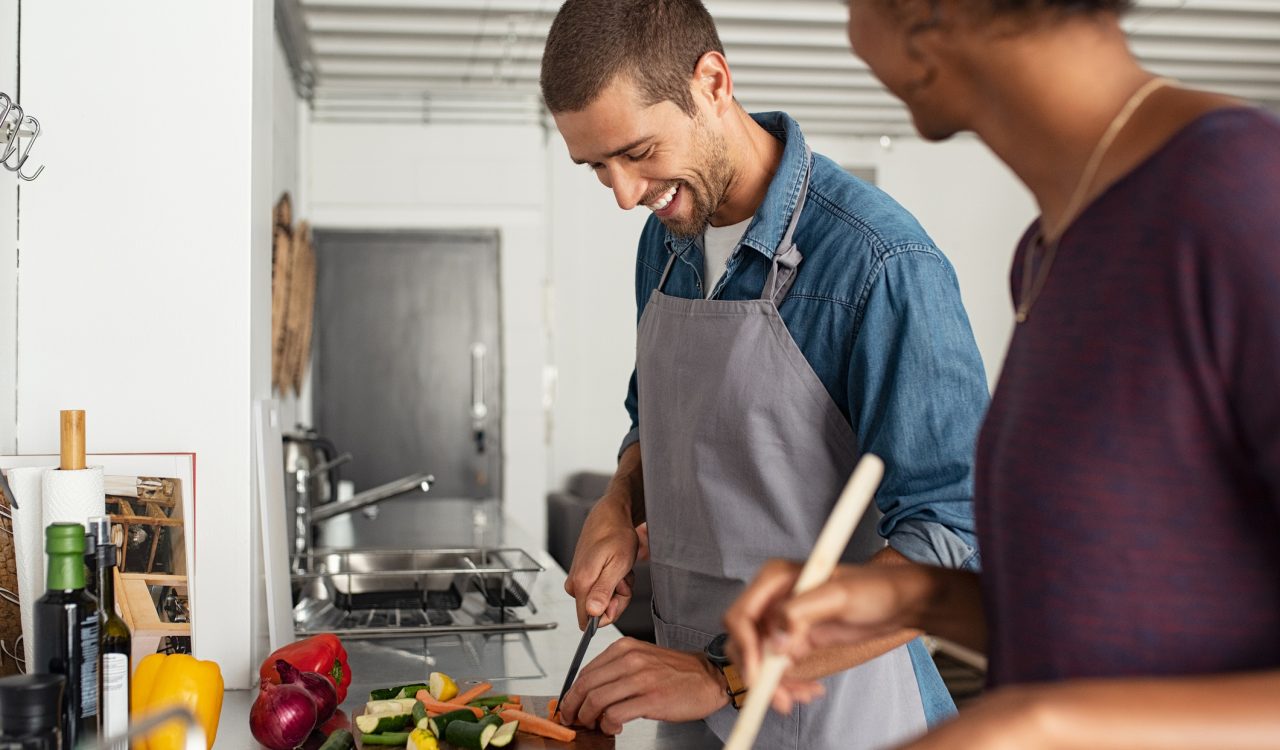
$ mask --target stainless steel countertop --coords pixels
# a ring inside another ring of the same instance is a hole
[[[557,629],[501,635],[466,634],[372,640],[345,640],[354,681],[342,708],[352,715],[363,707],[370,689],[425,680],[430,671],[443,671],[461,682],[482,679],[492,681],[497,692],[530,695],[557,695],[580,637],[574,603],[564,592],[565,573],[541,547],[540,543],[503,518],[497,504],[455,500],[409,500],[384,503],[379,525],[380,547],[439,547],[466,544],[516,546],[524,549],[547,569],[535,580],[530,599],[538,608],[528,619],[557,622]],[[617,739],[618,750],[698,750],[721,747],[721,743],[702,721],[678,725],[639,719],[627,725]],[[248,714],[257,691],[228,691],[225,696],[216,745],[219,750],[246,750],[259,747],[248,730]],[[326,542],[332,545],[360,543],[366,518],[336,519]],[[588,652],[588,661],[623,636],[612,626],[599,630]],[[424,530],[418,518],[431,517],[434,534]],[[387,528],[402,530],[387,538]]]

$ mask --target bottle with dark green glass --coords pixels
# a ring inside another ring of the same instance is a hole
[[[35,639],[30,672],[60,674],[66,678],[62,715],[61,750],[72,750],[82,743],[93,741],[97,735],[98,707],[99,614],[97,600],[85,591],[85,528],[79,523],[55,523],[46,528],[45,547],[48,559],[47,593],[36,602],[34,610]]]
[[[130,710],[131,634],[123,619],[117,614],[114,587],[114,574],[118,561],[116,545],[112,542],[110,518],[104,516],[90,518],[88,537],[93,543],[95,561],[94,570],[97,583],[100,636],[99,689],[100,733],[102,737],[122,736],[127,731]]]

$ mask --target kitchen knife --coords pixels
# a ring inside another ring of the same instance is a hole
[[[600,616],[591,616],[588,620],[587,624],[567,674],[557,701],[557,711],[566,694],[571,687],[576,677],[587,649],[597,629]]]

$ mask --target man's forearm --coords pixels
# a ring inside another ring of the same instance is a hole
[[[1093,680],[1011,689],[1009,696],[992,696],[1017,702],[1020,691],[1025,722],[1032,746],[1057,750],[1098,750],[1138,748],[1169,750],[1212,748],[1216,750],[1248,750],[1277,747],[1280,738],[1280,671],[1185,678]]]
[[[629,446],[620,457],[618,466],[606,492],[606,496],[614,498],[621,503],[630,515],[634,525],[638,526],[646,520],[640,443],[636,442]]]

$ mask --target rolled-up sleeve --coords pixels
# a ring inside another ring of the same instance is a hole
[[[975,440],[989,400],[985,372],[962,302],[954,270],[937,249],[923,245],[913,245],[885,254],[881,269],[868,280],[861,322],[852,351],[849,402],[861,449],[884,458],[887,470],[876,499],[883,516],[879,529],[891,547],[915,562],[975,570],[979,565],[972,501]]]

